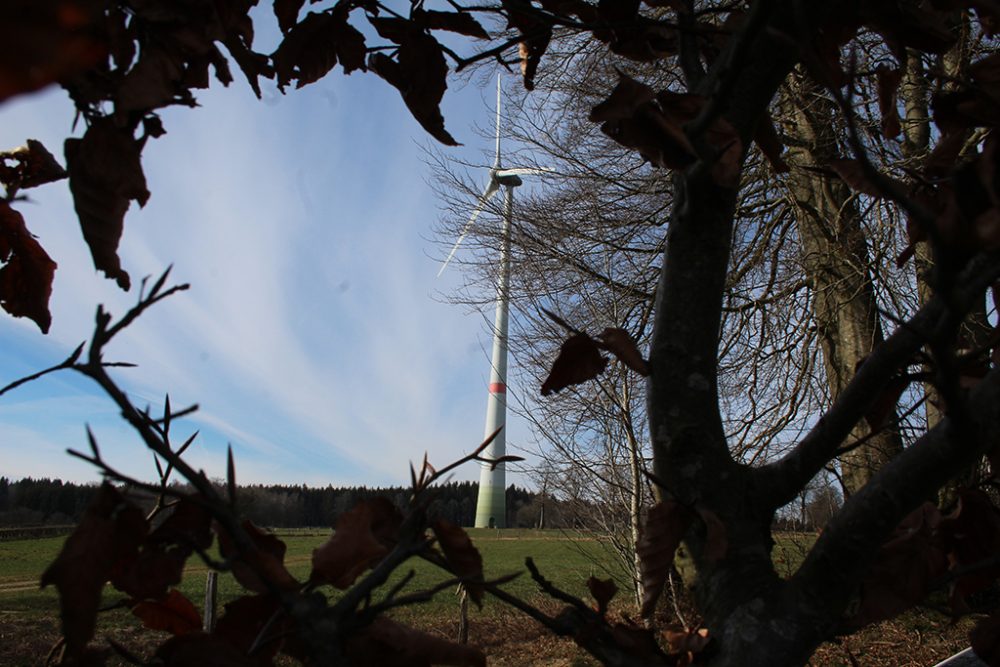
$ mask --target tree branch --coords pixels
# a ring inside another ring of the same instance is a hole
[[[1000,370],[994,370],[969,394],[968,407],[974,422],[963,426],[972,432],[973,439],[955,437],[955,425],[948,417],[887,464],[860,490],[848,499],[842,509],[830,521],[790,583],[800,594],[800,604],[806,607],[805,614],[833,623],[849,602],[861,577],[876,555],[880,546],[906,515],[918,506],[949,480],[984,454],[995,442],[995,435],[1000,429]]]
[[[753,471],[767,504],[775,508],[790,502],[812,477],[816,475],[836,453],[837,449],[895,373],[909,363],[923,344],[934,337],[942,326],[950,331],[951,316],[948,311],[948,304],[967,313],[977,298],[1000,276],[1000,253],[994,252],[973,258],[961,274],[949,300],[937,294],[904,325],[900,327],[874,350],[830,408],[793,450],[783,458]]]

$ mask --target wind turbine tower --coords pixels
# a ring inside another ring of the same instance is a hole
[[[491,368],[484,438],[498,430],[500,431],[482,455],[486,458],[495,459],[505,455],[505,430],[506,414],[510,266],[510,244],[514,189],[522,184],[521,175],[545,173],[547,169],[522,168],[506,169],[502,167],[500,144],[501,118],[501,80],[498,74],[497,83],[496,127],[496,153],[494,163],[489,173],[489,180],[476,206],[439,272],[439,277],[488,202],[503,186],[505,193],[499,261]],[[475,527],[506,528],[505,475],[505,462],[492,469],[489,464],[482,464],[475,522]]]

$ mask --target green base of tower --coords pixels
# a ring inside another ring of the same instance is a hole
[[[506,528],[506,505],[505,488],[501,486],[488,486],[481,483],[478,496],[475,523],[475,528]]]

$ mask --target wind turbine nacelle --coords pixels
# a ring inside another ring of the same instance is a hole
[[[522,185],[523,181],[519,176],[510,174],[506,175],[502,175],[502,172],[495,177],[497,182],[501,185],[509,187],[516,187]]]

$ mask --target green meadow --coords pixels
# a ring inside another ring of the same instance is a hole
[[[560,605],[543,595],[527,573],[523,559],[531,555],[545,577],[561,589],[587,601],[586,579],[591,576],[617,578],[620,590],[616,607],[627,615],[634,615],[624,573],[603,542],[594,535],[556,531],[468,529],[471,537],[482,555],[487,578],[523,573],[503,587],[509,592],[555,613]],[[0,664],[13,667],[40,665],[58,635],[58,599],[54,589],[39,590],[39,576],[58,553],[65,537],[0,541]],[[846,639],[844,645],[821,646],[813,664],[849,666],[852,655],[875,667],[898,665],[901,654],[913,659],[905,664],[933,664],[967,646],[968,623],[957,624],[919,610]],[[597,664],[566,639],[558,640],[522,615],[487,595],[481,610],[470,606],[471,641],[485,649],[492,667],[524,667],[530,665],[592,667]],[[447,587],[426,603],[393,611],[395,618],[453,639],[456,635],[460,606],[454,587]],[[95,641],[108,636],[147,656],[155,647],[158,633],[142,632],[139,621],[123,608],[100,615]],[[326,540],[330,532],[316,529],[276,532],[287,545],[285,563],[293,575],[303,581],[309,576],[311,551]],[[793,573],[816,538],[813,534],[778,534],[773,556],[777,572],[784,577]],[[414,574],[403,593],[424,590],[448,579],[448,574],[419,559],[412,559],[395,573],[386,590],[412,570]],[[179,589],[201,609],[208,569],[195,557],[191,558]],[[244,593],[228,573],[219,576],[218,607]],[[117,602],[122,596],[108,586],[106,604]],[[682,552],[678,564],[682,571],[690,568]],[[340,592],[325,587],[325,593],[334,599]]]
[[[585,582],[592,575],[602,578],[615,578],[622,589],[627,590],[625,574],[602,541],[592,536],[558,531],[469,529],[470,536],[482,555],[486,577],[493,578],[521,572],[520,576],[504,585],[505,590],[528,600],[539,596],[537,584],[532,581],[525,568],[525,557],[532,557],[544,576],[565,591],[583,598],[587,595]],[[26,617],[51,614],[58,608],[55,588],[40,589],[37,582],[45,569],[56,557],[65,537],[0,541],[0,609],[3,613]],[[290,572],[302,581],[309,577],[311,552],[326,540],[330,533],[318,530],[279,531],[275,533],[287,544],[285,563]],[[420,559],[413,558],[396,571],[386,588],[390,587],[412,571],[414,575],[402,592],[413,593],[427,589],[449,578],[447,573]],[[179,589],[200,608],[203,603],[208,569],[195,555],[189,560]],[[453,588],[440,591],[430,602],[399,612],[403,615],[430,616],[457,613],[458,601]],[[229,573],[222,573],[218,580],[219,609],[227,602],[243,594],[242,588]],[[117,592],[108,587],[105,593],[109,604],[118,599]],[[502,606],[499,602],[487,600],[482,613],[489,613],[492,607]],[[334,589],[326,588],[325,592],[333,598],[339,594]]]

